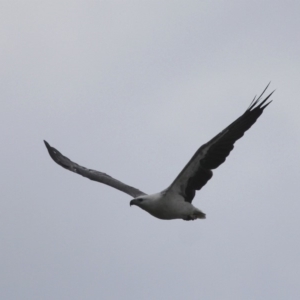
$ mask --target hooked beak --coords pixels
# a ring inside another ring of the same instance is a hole
[[[134,199],[130,201],[130,206],[135,205],[136,205],[137,201],[137,200]]]

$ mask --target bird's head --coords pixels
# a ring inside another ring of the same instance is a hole
[[[146,205],[147,199],[145,199],[145,198],[141,196],[142,197],[138,197],[130,201],[130,206],[135,205],[141,208],[144,208],[147,204]]]

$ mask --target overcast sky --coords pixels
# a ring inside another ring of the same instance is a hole
[[[32,300],[73,299],[191,299],[233,300],[298,299],[300,293],[299,186],[300,38],[300,1],[191,1],[10,1],[0,2],[0,119],[1,163],[0,236],[0,298],[5,300],[28,299]],[[163,221],[153,217],[137,207],[129,207],[130,196],[65,170],[51,160],[43,143],[43,138],[64,154],[84,166],[105,172],[148,193],[159,192],[169,185],[199,147],[228,125],[246,110],[254,96],[265,88],[269,81],[274,100],[254,126],[235,145],[234,150],[224,164],[214,171],[214,177],[195,197],[193,204],[207,214],[207,219],[187,222],[181,220]]]

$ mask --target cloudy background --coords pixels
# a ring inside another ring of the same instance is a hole
[[[4,1],[0,1],[0,98],[1,184],[0,218],[0,298],[5,300],[28,299],[228,299],[298,299],[300,293],[299,184],[300,38],[300,1],[31,1]],[[43,138],[73,160],[85,166],[103,171],[148,193],[158,192],[170,184],[198,148],[245,111],[255,94],[259,94],[271,80],[269,91],[276,89],[272,103],[259,120],[236,146],[224,165],[215,171],[213,179],[195,198],[193,203],[207,214],[207,219],[193,222],[158,220],[136,207],[130,208],[128,195],[64,170],[51,160],[43,143]]]

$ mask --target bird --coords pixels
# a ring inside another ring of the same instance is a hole
[[[161,192],[149,195],[112,177],[106,173],[86,168],[72,161],[50,145],[47,141],[43,140],[51,157],[57,164],[66,169],[95,181],[105,184],[121,191],[133,197],[130,202],[130,206],[134,205],[144,210],[153,216],[159,219],[166,220],[181,219],[187,221],[206,218],[206,214],[191,204],[197,191],[201,190],[204,185],[212,178],[214,169],[218,168],[226,159],[234,147],[234,143],[244,135],[244,134],[256,121],[260,117],[264,110],[273,100],[268,100],[274,92],[272,92],[262,100],[262,98],[270,83],[269,83],[257,99],[255,96],[247,110],[238,118],[218,134],[209,141],[201,146],[171,184],[171,185]]]

